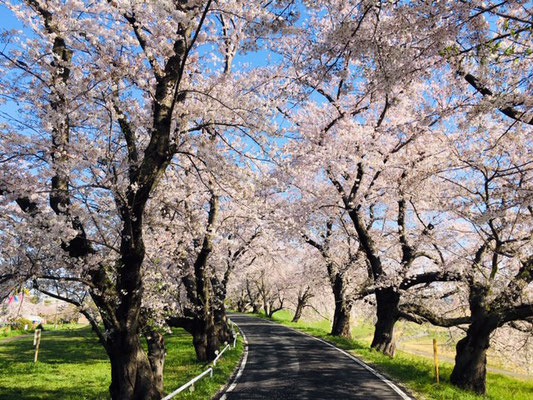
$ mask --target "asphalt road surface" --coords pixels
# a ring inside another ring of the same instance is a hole
[[[379,399],[393,400],[410,398],[403,397],[387,384],[348,356],[327,344],[278,324],[254,317],[236,314],[230,317],[243,332],[249,342],[247,361],[241,374],[222,398],[227,400],[280,399],[311,399],[315,400],[360,399],[370,400]]]

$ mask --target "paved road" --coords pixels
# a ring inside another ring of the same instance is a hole
[[[225,394],[227,400],[242,400],[265,399],[271,400],[292,399],[296,400],[313,399],[335,400],[339,399],[392,400],[403,399],[393,389],[373,374],[341,352],[313,338],[296,332],[286,327],[257,318],[243,315],[232,315],[231,319],[239,326],[247,338],[249,345],[248,359],[242,374],[238,379],[233,390]]]

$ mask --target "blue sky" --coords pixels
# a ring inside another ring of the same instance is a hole
[[[22,29],[23,27],[21,23],[5,5],[0,4],[0,27],[2,30],[7,29]]]

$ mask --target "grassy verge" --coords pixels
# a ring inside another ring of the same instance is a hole
[[[165,337],[168,351],[165,367],[165,391],[171,392],[205,370],[209,365],[197,362],[192,342],[191,336],[183,330],[176,330],[172,336]],[[222,356],[214,369],[213,378],[202,378],[195,386],[194,393],[187,390],[179,394],[176,398],[181,399],[193,400],[210,399],[227,383],[233,372],[239,363],[243,350],[243,345],[240,335],[237,341],[237,345],[235,349],[231,348],[226,351]]]
[[[19,329],[18,331],[17,329],[13,330],[8,326],[6,327],[0,327],[0,340],[6,338],[17,336],[25,335],[34,333],[34,330],[30,325],[27,330]],[[43,326],[45,331],[50,330],[58,331],[63,330],[67,330],[78,329],[87,325],[72,323],[70,324],[59,324],[54,327],[54,324],[44,324]]]
[[[328,335],[330,327],[329,322],[325,320],[313,321],[301,321],[297,323],[290,322],[293,315],[286,311],[282,311],[275,314],[273,320],[296,329],[324,339],[343,349],[348,350],[379,370],[383,372],[413,392],[418,399],[445,400],[526,400],[533,399],[533,381],[516,379],[489,372],[487,376],[487,397],[480,396],[458,389],[449,383],[449,378],[453,365],[449,363],[440,363],[440,372],[441,384],[436,387],[432,361],[427,358],[406,353],[398,350],[394,358],[388,357],[369,348],[368,344],[357,338],[367,335],[368,327],[361,327],[352,340]],[[264,314],[259,316],[265,318]]]
[[[24,330],[14,330],[2,328],[0,328],[0,340],[11,337],[29,334],[33,334],[34,331],[32,329]]]
[[[109,399],[108,386],[110,382],[110,365],[104,350],[88,327],[67,330],[45,331],[42,338],[38,364],[33,363],[34,348],[31,337],[20,338],[0,344],[0,400],[64,399],[74,400],[89,399]],[[207,368],[204,364],[196,361],[191,336],[182,330],[177,329],[171,334],[166,336],[167,356],[165,368],[165,391],[171,392]],[[204,378],[197,383],[195,391],[180,394],[175,398],[197,400],[211,398],[228,380],[238,363],[243,349],[242,343],[238,341],[237,348],[226,351],[215,369],[214,378]]]

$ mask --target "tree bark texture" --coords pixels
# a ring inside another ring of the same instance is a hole
[[[351,338],[351,325],[350,327],[351,320],[350,315],[352,306],[344,302],[336,303],[333,322],[332,326],[331,335],[338,336],[342,336],[347,338]]]
[[[464,389],[471,390],[478,394],[484,395],[486,391],[486,354],[489,347],[490,337],[490,330],[478,323],[473,323],[468,330],[467,336],[459,341],[456,346],[456,355],[454,368],[450,377],[451,383]]]
[[[351,320],[350,316],[352,307],[352,303],[351,299],[347,299],[346,292],[346,283],[342,274],[338,272],[333,272],[333,268],[328,265],[328,272],[335,301],[335,307],[331,335],[338,336],[342,336],[347,338],[351,338]]]
[[[152,371],[156,388],[162,394],[164,390],[164,381],[163,374],[166,351],[163,335],[160,333],[148,327],[145,333],[148,349],[148,358]]]
[[[376,296],[377,308],[377,321],[375,325],[375,331],[371,347],[387,355],[393,357],[395,350],[395,345],[393,336],[395,323],[396,323],[399,317],[398,307],[400,298],[400,294],[392,288],[377,289],[375,295]]]
[[[111,334],[108,340],[107,352],[111,362],[111,384],[109,388],[112,400],[159,400],[162,396],[155,383],[155,377],[149,360],[141,345],[139,338],[136,332],[116,332]]]
[[[467,335],[456,344],[456,351],[455,364],[450,379],[451,383],[461,388],[474,391],[479,394],[485,394],[486,390],[486,354],[490,344],[490,335],[498,326],[501,319],[497,312],[492,312],[486,303],[486,299],[490,288],[479,285],[471,285],[469,300],[472,321],[467,331]]]

